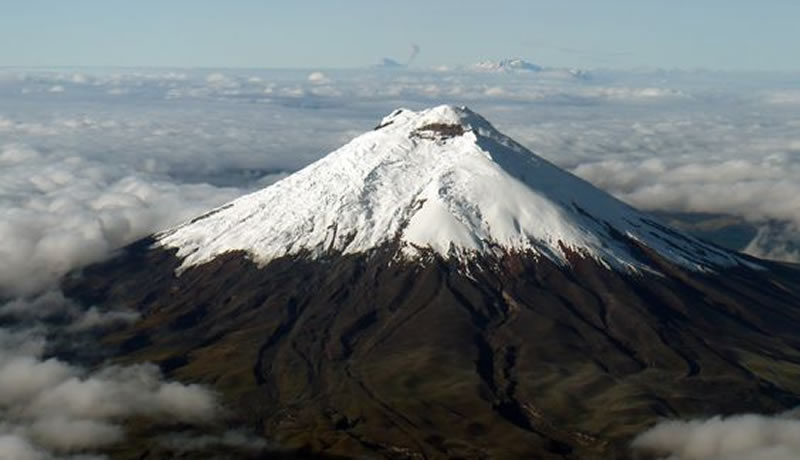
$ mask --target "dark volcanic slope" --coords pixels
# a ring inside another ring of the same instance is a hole
[[[383,247],[364,254],[325,259],[278,259],[259,269],[241,253],[233,252],[174,276],[179,260],[167,249],[150,249],[150,241],[143,241],[106,263],[89,268],[64,281],[65,292],[85,303],[137,309],[145,319],[108,340],[118,345],[125,360],[154,360],[175,377],[214,384],[240,416],[286,446],[309,446],[320,452],[393,458],[624,458],[629,438],[662,417],[683,417],[747,411],[776,412],[800,404],[800,274],[786,266],[770,265],[768,272],[737,269],[714,274],[690,273],[646,253],[665,275],[629,275],[606,269],[589,260],[574,258],[571,270],[518,253],[495,259],[477,259],[460,269],[431,254],[423,264],[402,264],[390,258],[397,248]]]

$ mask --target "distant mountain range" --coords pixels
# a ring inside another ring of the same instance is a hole
[[[585,70],[574,68],[566,68],[544,67],[528,61],[518,58],[510,58],[496,61],[490,60],[484,60],[472,65],[462,66],[457,66],[449,69],[449,71],[460,72],[525,75],[525,74],[536,75],[541,77],[556,78],[570,78],[586,80],[591,78],[591,74]],[[408,68],[408,65],[390,58],[383,58],[379,63],[373,66],[373,68],[390,70],[395,69],[403,69]]]
[[[474,65],[474,69],[482,71],[493,72],[539,72],[545,69],[544,68],[536,64],[517,58],[512,59],[505,59],[498,61],[485,60]]]

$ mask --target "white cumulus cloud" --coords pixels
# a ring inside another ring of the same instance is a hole
[[[315,84],[324,84],[332,82],[323,72],[316,71],[309,74],[307,78],[308,81]]]
[[[728,417],[715,417],[704,420],[680,421],[665,421],[641,434],[633,441],[632,446],[635,450],[646,451],[668,460],[794,460],[800,458],[800,420],[784,417],[770,417],[750,414]]]

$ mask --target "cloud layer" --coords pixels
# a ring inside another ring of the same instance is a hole
[[[660,424],[638,436],[632,443],[633,449],[649,452],[668,460],[792,460],[800,458],[800,420],[786,417],[769,417],[751,414],[726,418],[716,417],[704,420],[682,421],[668,421]]]
[[[125,434],[121,423],[132,417],[143,417],[167,423],[178,421],[190,424],[202,424],[212,422],[220,411],[216,395],[207,388],[196,385],[165,381],[156,366],[149,364],[126,366],[103,366],[92,372],[53,357],[47,357],[49,344],[45,334],[52,335],[58,329],[40,322],[35,326],[0,330],[0,458],[29,459],[47,458],[73,453],[83,453],[115,443],[123,439]]]
[[[238,192],[199,184],[177,184],[150,177],[143,173],[127,170],[124,166],[108,164],[75,156],[63,157],[56,154],[45,154],[32,148],[13,145],[0,145],[0,258],[5,262],[0,265],[0,294],[31,294],[51,285],[68,270],[103,258],[113,250],[148,234],[155,229],[169,226],[233,197]]]

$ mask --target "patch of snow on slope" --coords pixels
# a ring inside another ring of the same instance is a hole
[[[467,258],[471,253],[498,250],[529,251],[567,265],[567,252],[593,258],[608,266],[633,270],[654,270],[636,257],[622,234],[652,249],[669,260],[695,270],[746,263],[735,255],[664,227],[597,188],[542,159],[495,130],[486,120],[469,110],[445,105],[418,112],[401,109],[384,118],[377,129],[362,135],[317,162],[263,190],[242,197],[199,218],[157,236],[160,246],[177,248],[184,267],[205,263],[228,251],[243,250],[261,264],[282,256],[303,253],[315,258],[328,254],[364,252],[396,239],[407,257],[429,249],[447,257]]]

